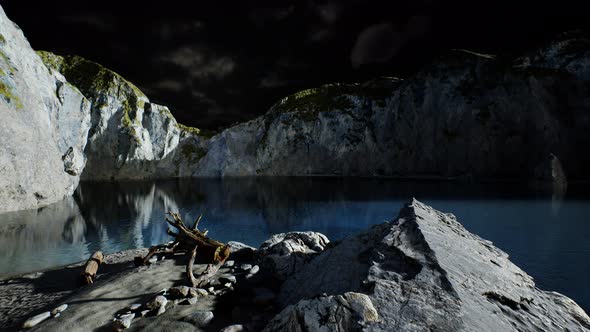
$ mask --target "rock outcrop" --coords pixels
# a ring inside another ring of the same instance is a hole
[[[539,290],[530,276],[509,261],[508,255],[489,242],[465,230],[452,214],[445,214],[414,200],[404,207],[395,221],[375,226],[367,232],[344,240],[333,247],[327,249],[286,280],[282,286],[278,300],[285,308],[267,327],[267,331],[299,331],[312,330],[335,331],[364,329],[374,331],[513,331],[564,330],[580,331],[590,329],[590,319],[582,309],[565,295]],[[366,294],[369,300],[356,296],[357,301],[351,301],[350,296],[357,293]]]
[[[314,257],[325,249],[329,242],[328,238],[323,234],[316,232],[288,232],[274,235],[269,239],[262,243],[257,253],[257,258],[263,268],[280,280],[283,280],[296,272],[304,265]]]
[[[83,179],[97,180],[112,179],[132,179],[178,177],[191,177],[192,167],[205,153],[203,145],[209,134],[197,128],[188,127],[177,123],[167,107],[151,103],[147,97],[135,86],[116,73],[96,63],[77,56],[59,56],[49,52],[39,51],[38,53],[49,69],[62,74],[86,96],[91,103],[92,126],[88,135],[88,144],[85,152],[88,157],[88,161],[83,173]]]
[[[76,188],[86,161],[84,153],[87,134],[90,127],[90,102],[60,74],[50,72],[32,49],[18,26],[9,20],[0,7],[0,200],[0,212],[27,209],[55,202],[72,194]]]

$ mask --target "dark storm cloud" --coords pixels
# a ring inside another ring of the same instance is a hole
[[[199,46],[185,46],[167,53],[160,56],[157,62],[167,64],[173,64],[183,69],[189,75],[193,78],[201,80],[220,80],[231,74],[236,69],[236,62],[229,56],[216,54],[207,47]]]
[[[93,28],[98,31],[103,32],[111,32],[115,30],[116,26],[116,20],[113,16],[107,15],[102,15],[100,16],[87,14],[85,15],[67,15],[58,17],[59,20],[64,23],[70,25],[76,25],[85,26]]]

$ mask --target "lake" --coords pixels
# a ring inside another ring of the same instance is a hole
[[[467,184],[427,181],[400,181],[385,179],[313,178],[182,179],[178,180],[100,183],[94,182],[81,183],[74,197],[40,209],[0,214],[0,278],[84,260],[97,249],[107,253],[153,245],[169,241],[164,215],[168,211],[180,212],[185,220],[193,221],[203,212],[200,228],[209,230],[210,236],[223,241],[233,240],[256,246],[273,234],[281,232],[311,230],[321,232],[334,241],[366,229],[371,225],[394,219],[403,203],[414,197],[442,211],[453,213],[468,230],[492,241],[511,256],[512,261],[534,277],[539,288],[558,291],[572,298],[590,312],[590,195],[584,186],[570,186],[565,195],[553,195],[516,184]]]

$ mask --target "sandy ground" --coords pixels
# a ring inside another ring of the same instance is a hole
[[[20,329],[24,321],[35,314],[50,310],[63,303],[68,304],[68,309],[56,318],[50,318],[32,329],[32,331],[113,331],[113,318],[118,314],[126,312],[129,305],[136,303],[145,304],[163,289],[187,284],[185,273],[186,256],[167,255],[165,259],[146,267],[134,267],[133,258],[138,255],[145,255],[147,249],[127,251],[106,256],[104,264],[100,267],[98,280],[90,286],[76,287],[76,281],[83,268],[84,262],[42,272],[29,274],[8,280],[0,281],[0,331],[14,331]],[[239,323],[249,327],[251,331],[261,330],[267,321],[277,313],[272,304],[254,304],[252,300],[254,296],[253,290],[260,287],[270,287],[262,272],[249,279],[237,272],[223,266],[218,276],[233,274],[239,278],[234,290],[223,295],[211,295],[199,298],[198,302],[191,305],[187,303],[169,303],[164,314],[156,317],[134,318],[130,331],[149,330],[176,331],[217,331],[226,326]],[[185,318],[198,311],[211,311],[215,314],[213,321],[205,327],[192,324]],[[202,264],[196,264],[194,273],[200,273],[206,266]]]

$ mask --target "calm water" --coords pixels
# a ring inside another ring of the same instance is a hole
[[[232,180],[189,180],[148,182],[82,183],[74,198],[34,211],[0,214],[0,278],[84,260],[97,249],[107,253],[133,248],[146,247],[170,240],[166,233],[167,226],[163,219],[166,211],[179,211],[185,220],[193,220],[202,212],[205,216],[200,225],[210,231],[210,235],[223,241],[234,240],[257,246],[271,234],[295,230],[312,230],[322,232],[332,239],[339,239],[358,232],[371,225],[395,218],[400,207],[413,196],[442,211],[454,213],[467,229],[493,242],[509,254],[514,262],[534,277],[541,288],[567,294],[590,312],[590,195],[570,187],[567,194],[560,198],[534,191],[518,185],[465,185],[449,183],[402,182],[390,180],[319,178],[263,178]]]

